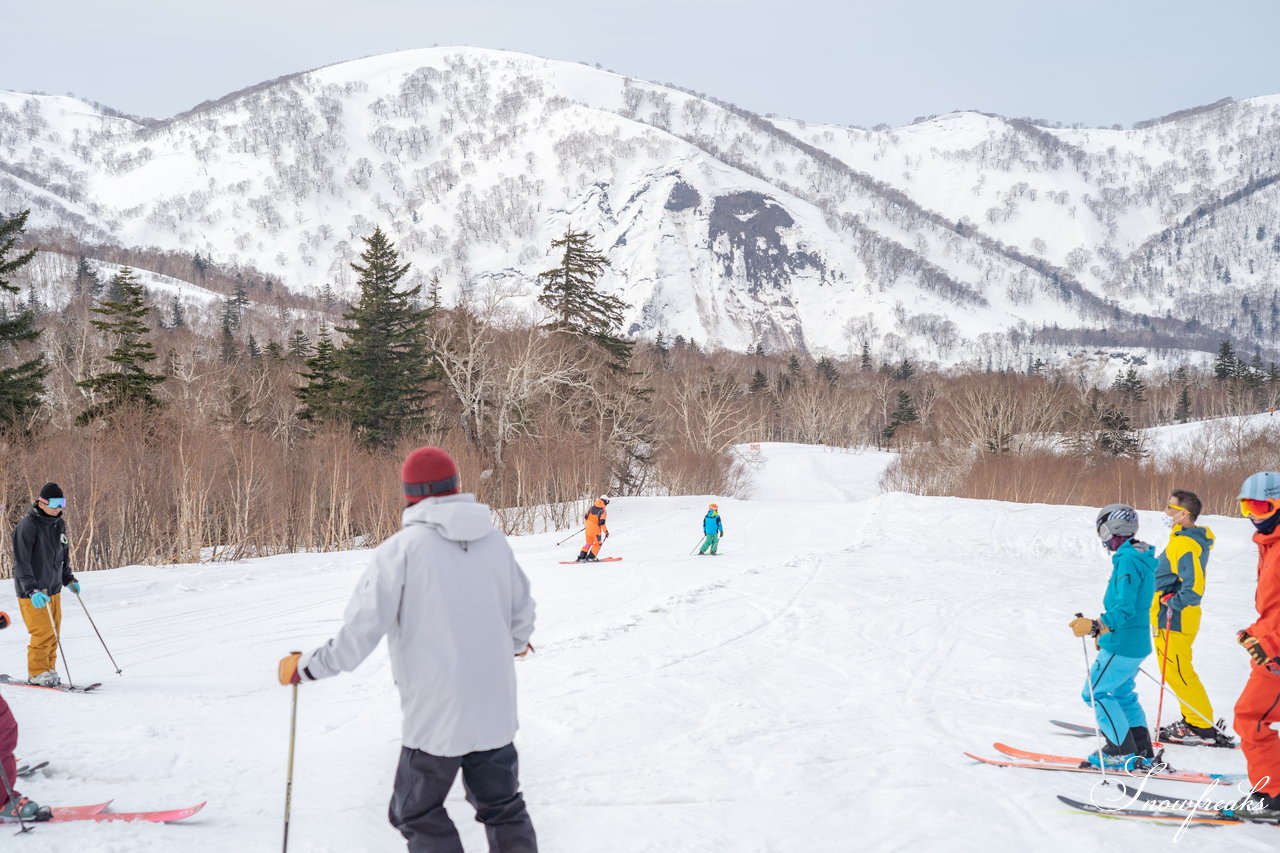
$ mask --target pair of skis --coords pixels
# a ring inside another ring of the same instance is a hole
[[[12,686],[21,686],[53,691],[72,693],[87,693],[93,691],[102,686],[101,683],[95,683],[85,686],[63,685],[51,686],[34,684],[25,679],[15,678],[6,674],[0,674],[0,684]]]
[[[586,560],[560,561],[560,565],[565,565],[586,564],[620,561],[624,558],[618,557],[605,557],[590,561]]]
[[[1128,796],[1129,805],[1112,808],[1082,801],[1063,795],[1057,795],[1060,802],[1080,811],[1105,817],[1147,820],[1187,824],[1222,825],[1253,823],[1280,824],[1276,817],[1253,817],[1247,807],[1233,808],[1209,807],[1204,797],[1197,801],[1175,800],[1118,782],[1119,790]],[[965,752],[966,756],[985,764],[1053,771],[1103,775],[1103,771],[1084,762],[1081,758],[1028,751],[997,742],[993,747],[1008,758],[1001,759],[987,758]],[[1188,782],[1207,786],[1210,792],[1221,786],[1237,784],[1248,779],[1242,774],[1177,771],[1159,764],[1155,770],[1107,770],[1105,775],[1111,778],[1123,777]],[[1088,727],[1054,721],[1055,725],[1082,733],[1094,731]],[[1141,802],[1145,807],[1135,806]]]

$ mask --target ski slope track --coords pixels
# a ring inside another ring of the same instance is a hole
[[[524,789],[544,850],[559,853],[942,851],[1122,851],[1166,849],[1177,827],[1072,814],[1054,795],[1087,800],[1094,778],[978,765],[961,753],[991,754],[994,740],[1059,753],[1081,749],[1081,741],[1056,733],[1050,718],[1091,722],[1079,697],[1085,661],[1066,624],[1076,611],[1097,614],[1110,563],[1091,533],[1094,509],[878,493],[877,482],[890,454],[767,444],[757,451],[742,447],[755,477],[747,500],[717,496],[618,498],[609,507],[611,565],[557,565],[579,546],[562,531],[512,540],[539,602],[535,657],[518,665],[522,727],[517,737]],[[209,800],[201,814],[175,825],[46,825],[26,840],[1,843],[46,851],[268,851],[280,849],[291,692],[275,683],[276,661],[292,649],[309,649],[332,635],[370,552],[358,552],[284,555],[229,564],[126,567],[82,575],[83,595],[125,674],[117,678],[76,601],[66,602],[63,641],[75,680],[105,682],[90,696],[4,689],[21,726],[19,756],[51,763],[19,786],[40,803],[70,804],[112,800],[120,811],[176,807]],[[355,673],[301,686],[290,848],[311,853],[404,850],[385,818],[399,747],[399,705],[383,644]],[[1254,550],[1244,520],[1209,517],[1217,537],[1196,658],[1218,714],[1228,716],[1249,670],[1232,632],[1253,620]],[[1271,851],[1280,840],[1273,827],[1188,831],[1180,850]],[[1179,769],[1243,771],[1239,752],[1170,747],[1169,758]],[[718,557],[692,557],[708,500],[719,503],[727,532]],[[469,852],[487,848],[458,785],[448,803]],[[0,667],[23,672],[26,634],[17,626],[0,635]],[[1164,544],[1155,508],[1142,513],[1142,535]],[[1195,797],[1196,785],[1153,782],[1150,790]],[[1156,687],[1139,679],[1143,704],[1154,717]],[[0,609],[17,612],[11,589],[4,589]]]

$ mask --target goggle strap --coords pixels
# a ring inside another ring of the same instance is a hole
[[[405,495],[415,497],[427,497],[455,490],[459,483],[459,476],[455,475],[447,479],[429,483],[417,484],[404,483],[403,486]]]

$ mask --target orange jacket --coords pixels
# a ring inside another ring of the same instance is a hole
[[[603,533],[607,533],[606,516],[606,508],[603,500],[597,499],[585,516],[586,526],[586,535],[589,540]]]
[[[1264,652],[1270,657],[1280,655],[1280,528],[1269,534],[1255,533],[1252,538],[1259,548],[1259,558],[1255,604],[1259,618],[1245,630],[1260,641]]]

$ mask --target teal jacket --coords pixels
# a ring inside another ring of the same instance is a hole
[[[1099,618],[1110,631],[1099,638],[1099,647],[1119,657],[1143,658],[1152,652],[1150,606],[1155,588],[1155,575],[1157,563],[1152,546],[1131,538],[1123,543],[1112,556],[1113,570],[1103,600],[1104,611]]]

